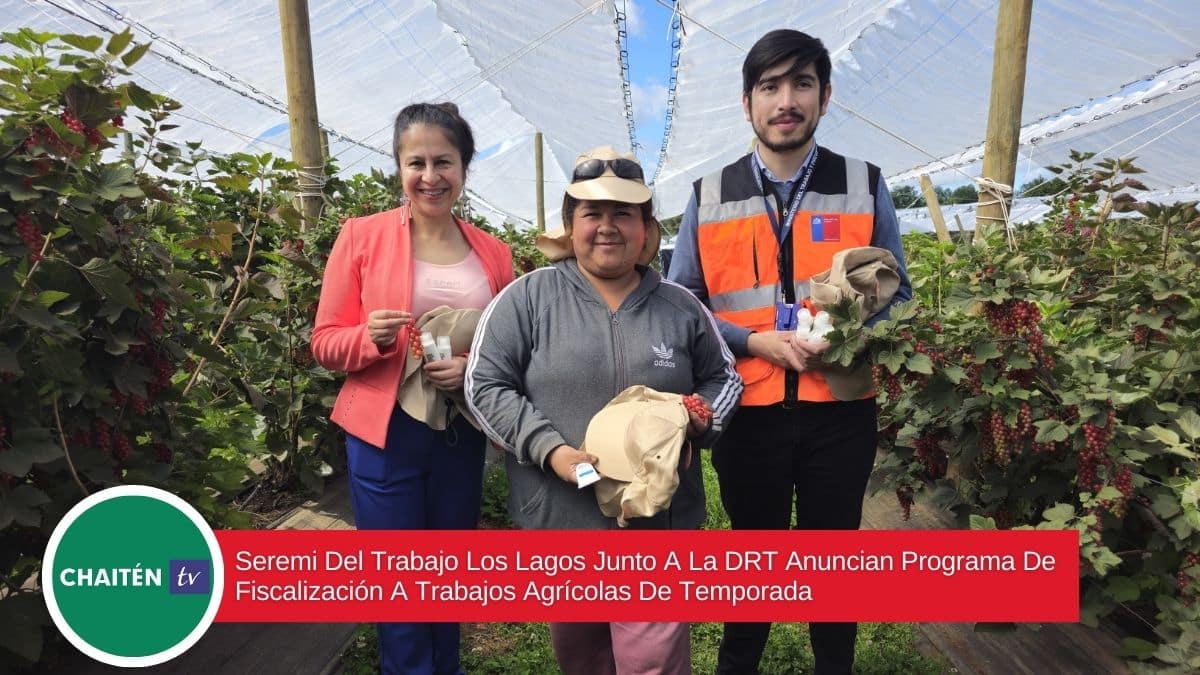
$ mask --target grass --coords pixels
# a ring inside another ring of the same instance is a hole
[[[465,672],[475,674],[537,674],[558,672],[546,623],[463,623],[462,666]],[[865,675],[886,675],[890,674],[935,675],[951,671],[944,659],[924,657],[918,648],[919,636],[912,624],[860,624],[856,649],[855,672]],[[806,624],[774,624],[760,667],[764,675],[788,675],[812,672],[813,662]],[[374,626],[361,626],[343,657],[343,670],[349,675],[366,675],[378,671],[377,646]],[[691,632],[693,672],[715,673],[717,651],[723,630],[720,623],[693,624]],[[720,503],[715,473],[705,452],[703,466],[708,508],[704,529],[729,529],[729,520]],[[489,498],[488,492],[507,488],[493,477],[485,477],[485,503],[498,504],[494,494]]]

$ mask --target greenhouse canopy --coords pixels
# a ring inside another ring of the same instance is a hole
[[[467,184],[473,208],[490,219],[529,224],[535,217],[534,133],[544,135],[547,219],[550,223],[576,154],[604,143],[626,148],[635,142],[632,122],[640,107],[665,104],[632,97],[628,74],[627,0],[523,0],[488,2],[453,0],[309,0],[318,112],[341,173],[391,168],[391,122],[400,107],[419,100],[452,100],[474,126],[479,150]],[[833,55],[833,103],[818,132],[819,143],[880,165],[893,188],[929,173],[935,182],[962,183],[979,174],[987,121],[998,2],[994,0],[782,0],[755,2],[720,0],[661,1],[672,9],[677,65],[665,105],[669,132],[659,153],[655,184],[658,213],[667,217],[683,211],[693,181],[745,153],[752,135],[741,111],[740,65],[747,49],[761,34],[779,27],[796,27],[823,39]],[[1072,148],[1110,156],[1134,156],[1161,200],[1195,199],[1200,176],[1200,78],[1200,14],[1194,0],[1038,0],[1033,7],[1018,163],[1022,173],[1065,162]],[[268,152],[291,155],[277,2],[126,0],[0,0],[4,32],[24,27],[62,33],[104,34],[131,29],[137,42],[151,42],[151,54],[134,67],[144,87],[179,100],[174,142],[201,141],[209,152]],[[905,214],[906,228],[922,228],[920,214]]]

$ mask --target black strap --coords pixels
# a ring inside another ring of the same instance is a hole
[[[796,303],[795,292],[792,238],[794,227],[790,227],[784,239],[779,243],[777,256],[778,276],[785,303]],[[777,221],[782,225],[786,220],[784,204],[791,204],[803,181],[797,180],[786,202],[782,202],[773,182],[765,175],[761,176],[764,189],[768,190],[775,201],[776,207]],[[790,369],[785,370],[784,395],[783,406],[789,408],[798,405],[798,395],[799,373]]]
[[[778,277],[785,303],[796,303],[795,286],[793,280],[793,253],[791,244],[793,228],[789,228],[783,240],[779,242],[777,258]],[[775,184],[764,173],[761,177],[763,186],[774,199],[776,207],[776,221],[782,228],[787,219],[785,212],[786,205],[792,203],[803,181],[798,179],[793,186],[786,201],[782,201],[780,196],[775,188]]]

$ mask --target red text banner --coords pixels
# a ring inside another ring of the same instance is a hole
[[[223,595],[217,622],[535,621],[677,621],[1078,622],[1078,533],[1072,531],[228,531],[217,532],[224,564]]]

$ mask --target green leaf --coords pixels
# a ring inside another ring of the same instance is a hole
[[[50,621],[41,593],[19,592],[0,598],[0,625],[5,626],[4,630],[0,630],[0,647],[33,664],[40,660],[43,644],[43,626],[49,625]]]
[[[87,36],[70,34],[58,36],[60,40],[69,45],[88,52],[94,52],[103,45],[103,38],[96,36]]]
[[[30,485],[18,485],[6,494],[0,495],[0,531],[14,522],[21,526],[34,527],[40,526],[42,516],[40,507],[51,502],[50,498],[42,491]]]
[[[48,332],[61,334],[76,338],[80,337],[76,328],[53,314],[47,309],[39,305],[22,305],[15,308],[12,313],[23,322],[28,325]]]
[[[131,42],[133,38],[132,31],[128,28],[120,33],[115,35],[110,39],[106,49],[109,54],[116,56],[125,50]]]
[[[127,363],[112,372],[113,381],[119,391],[128,395],[136,395],[147,399],[146,384],[152,380],[152,374],[149,368],[137,364]]]
[[[1110,485],[1106,485],[1096,494],[1096,499],[1103,501],[1109,501],[1118,499],[1122,497],[1122,493],[1116,488]]]
[[[1029,283],[1036,287],[1061,287],[1062,283],[1075,271],[1071,268],[1067,268],[1053,273],[1035,269],[1030,274]]]
[[[892,374],[897,374],[905,363],[905,357],[903,353],[899,351],[889,351],[882,351],[878,356],[879,363],[887,367]]]
[[[1152,499],[1151,508],[1154,513],[1164,520],[1172,518],[1181,512],[1180,500],[1173,494],[1167,493],[1159,493]]]
[[[1069,429],[1062,421],[1056,420],[1041,420],[1034,423],[1038,430],[1035,438],[1035,442],[1044,443],[1065,441],[1069,435]]]
[[[301,253],[294,252],[289,255],[271,252],[265,252],[261,254],[264,258],[278,263],[295,266],[313,278],[318,280],[322,278],[322,273]]]
[[[34,189],[25,187],[24,182],[5,182],[1,185],[3,189],[13,201],[27,201],[40,198],[42,193]]]
[[[1180,503],[1186,507],[1197,507],[1200,503],[1200,480],[1196,480],[1189,483],[1182,493]]]
[[[0,454],[0,472],[8,473],[17,476],[24,476],[36,464],[43,464],[62,458],[62,449],[53,441],[49,430],[40,428],[20,428],[13,431],[12,447]]]
[[[232,237],[229,235],[216,235],[199,237],[183,242],[182,245],[189,248],[206,251],[212,251],[228,255],[232,253]]]
[[[137,305],[136,299],[129,286],[130,278],[126,272],[109,260],[97,257],[92,259],[82,267],[78,268],[88,281],[103,298],[114,300],[131,309],[136,309]]]
[[[153,95],[146,90],[134,83],[131,82],[126,84],[126,90],[133,104],[139,108],[146,111],[150,111],[158,107]]]
[[[1106,592],[1117,602],[1129,602],[1137,599],[1140,595],[1140,590],[1137,584],[1131,579],[1127,577],[1117,576],[1111,576],[1106,579],[1105,588]]]
[[[924,374],[933,374],[933,365],[931,360],[928,355],[920,353],[915,353],[906,360],[906,367],[911,371]]]
[[[234,174],[236,175],[219,176],[213,180],[214,184],[227,192],[244,192],[249,190],[252,180],[251,176],[244,174]]]
[[[1187,409],[1180,414],[1175,418],[1175,422],[1182,432],[1194,441],[1200,438],[1200,416],[1193,409]]]
[[[1149,396],[1149,392],[1145,390],[1134,390],[1136,391],[1118,392],[1112,393],[1112,400],[1116,403],[1122,406],[1130,405],[1146,398]]]
[[[1144,430],[1156,439],[1167,446],[1176,446],[1181,443],[1181,439],[1175,432],[1158,425],[1152,425]]]
[[[93,188],[97,197],[104,200],[115,201],[125,198],[139,198],[145,195],[136,182],[133,170],[130,166],[123,164],[105,164],[94,178]]]
[[[128,330],[123,329],[114,331],[107,336],[105,344],[105,351],[110,354],[119,356],[128,352],[131,345],[144,344],[143,340],[135,336]]]
[[[974,530],[993,530],[997,529],[995,521],[992,517],[986,517],[976,514],[971,514],[969,517],[969,529]]]
[[[908,321],[915,317],[920,303],[916,299],[897,304],[888,309],[889,321],[893,323],[900,323]]]
[[[290,204],[284,204],[279,207],[276,215],[294,231],[298,231],[302,223],[302,215],[295,207]]]
[[[1167,664],[1174,665],[1182,664],[1184,660],[1184,656],[1181,650],[1170,644],[1159,644],[1155,650],[1154,657],[1162,661]]]
[[[193,353],[197,356],[204,358],[208,361],[229,367],[236,367],[236,365],[222,350],[206,342],[204,343],[198,343],[192,347]]]
[[[1139,638],[1129,637],[1122,640],[1121,656],[1136,658],[1140,660],[1146,660],[1152,658],[1157,650],[1159,645]]]
[[[995,342],[988,342],[979,343],[975,348],[975,363],[984,363],[989,360],[1001,357],[1002,355]]]
[[[152,43],[143,43],[136,46],[124,55],[121,60],[126,67],[131,67],[136,63],[146,54]]]
[[[44,307],[49,308],[59,301],[70,297],[70,293],[59,291],[48,290],[40,292],[34,301]]]
[[[966,377],[966,373],[964,369],[955,365],[950,365],[943,368],[943,374],[952,384],[960,384]]]
[[[1047,509],[1043,511],[1043,518],[1048,521],[1065,524],[1067,521],[1074,517],[1075,513],[1075,508],[1070,504],[1058,504],[1053,507]]]
[[[1180,540],[1185,540],[1194,532],[1200,528],[1195,527],[1190,523],[1186,512],[1170,520],[1169,525]]]

